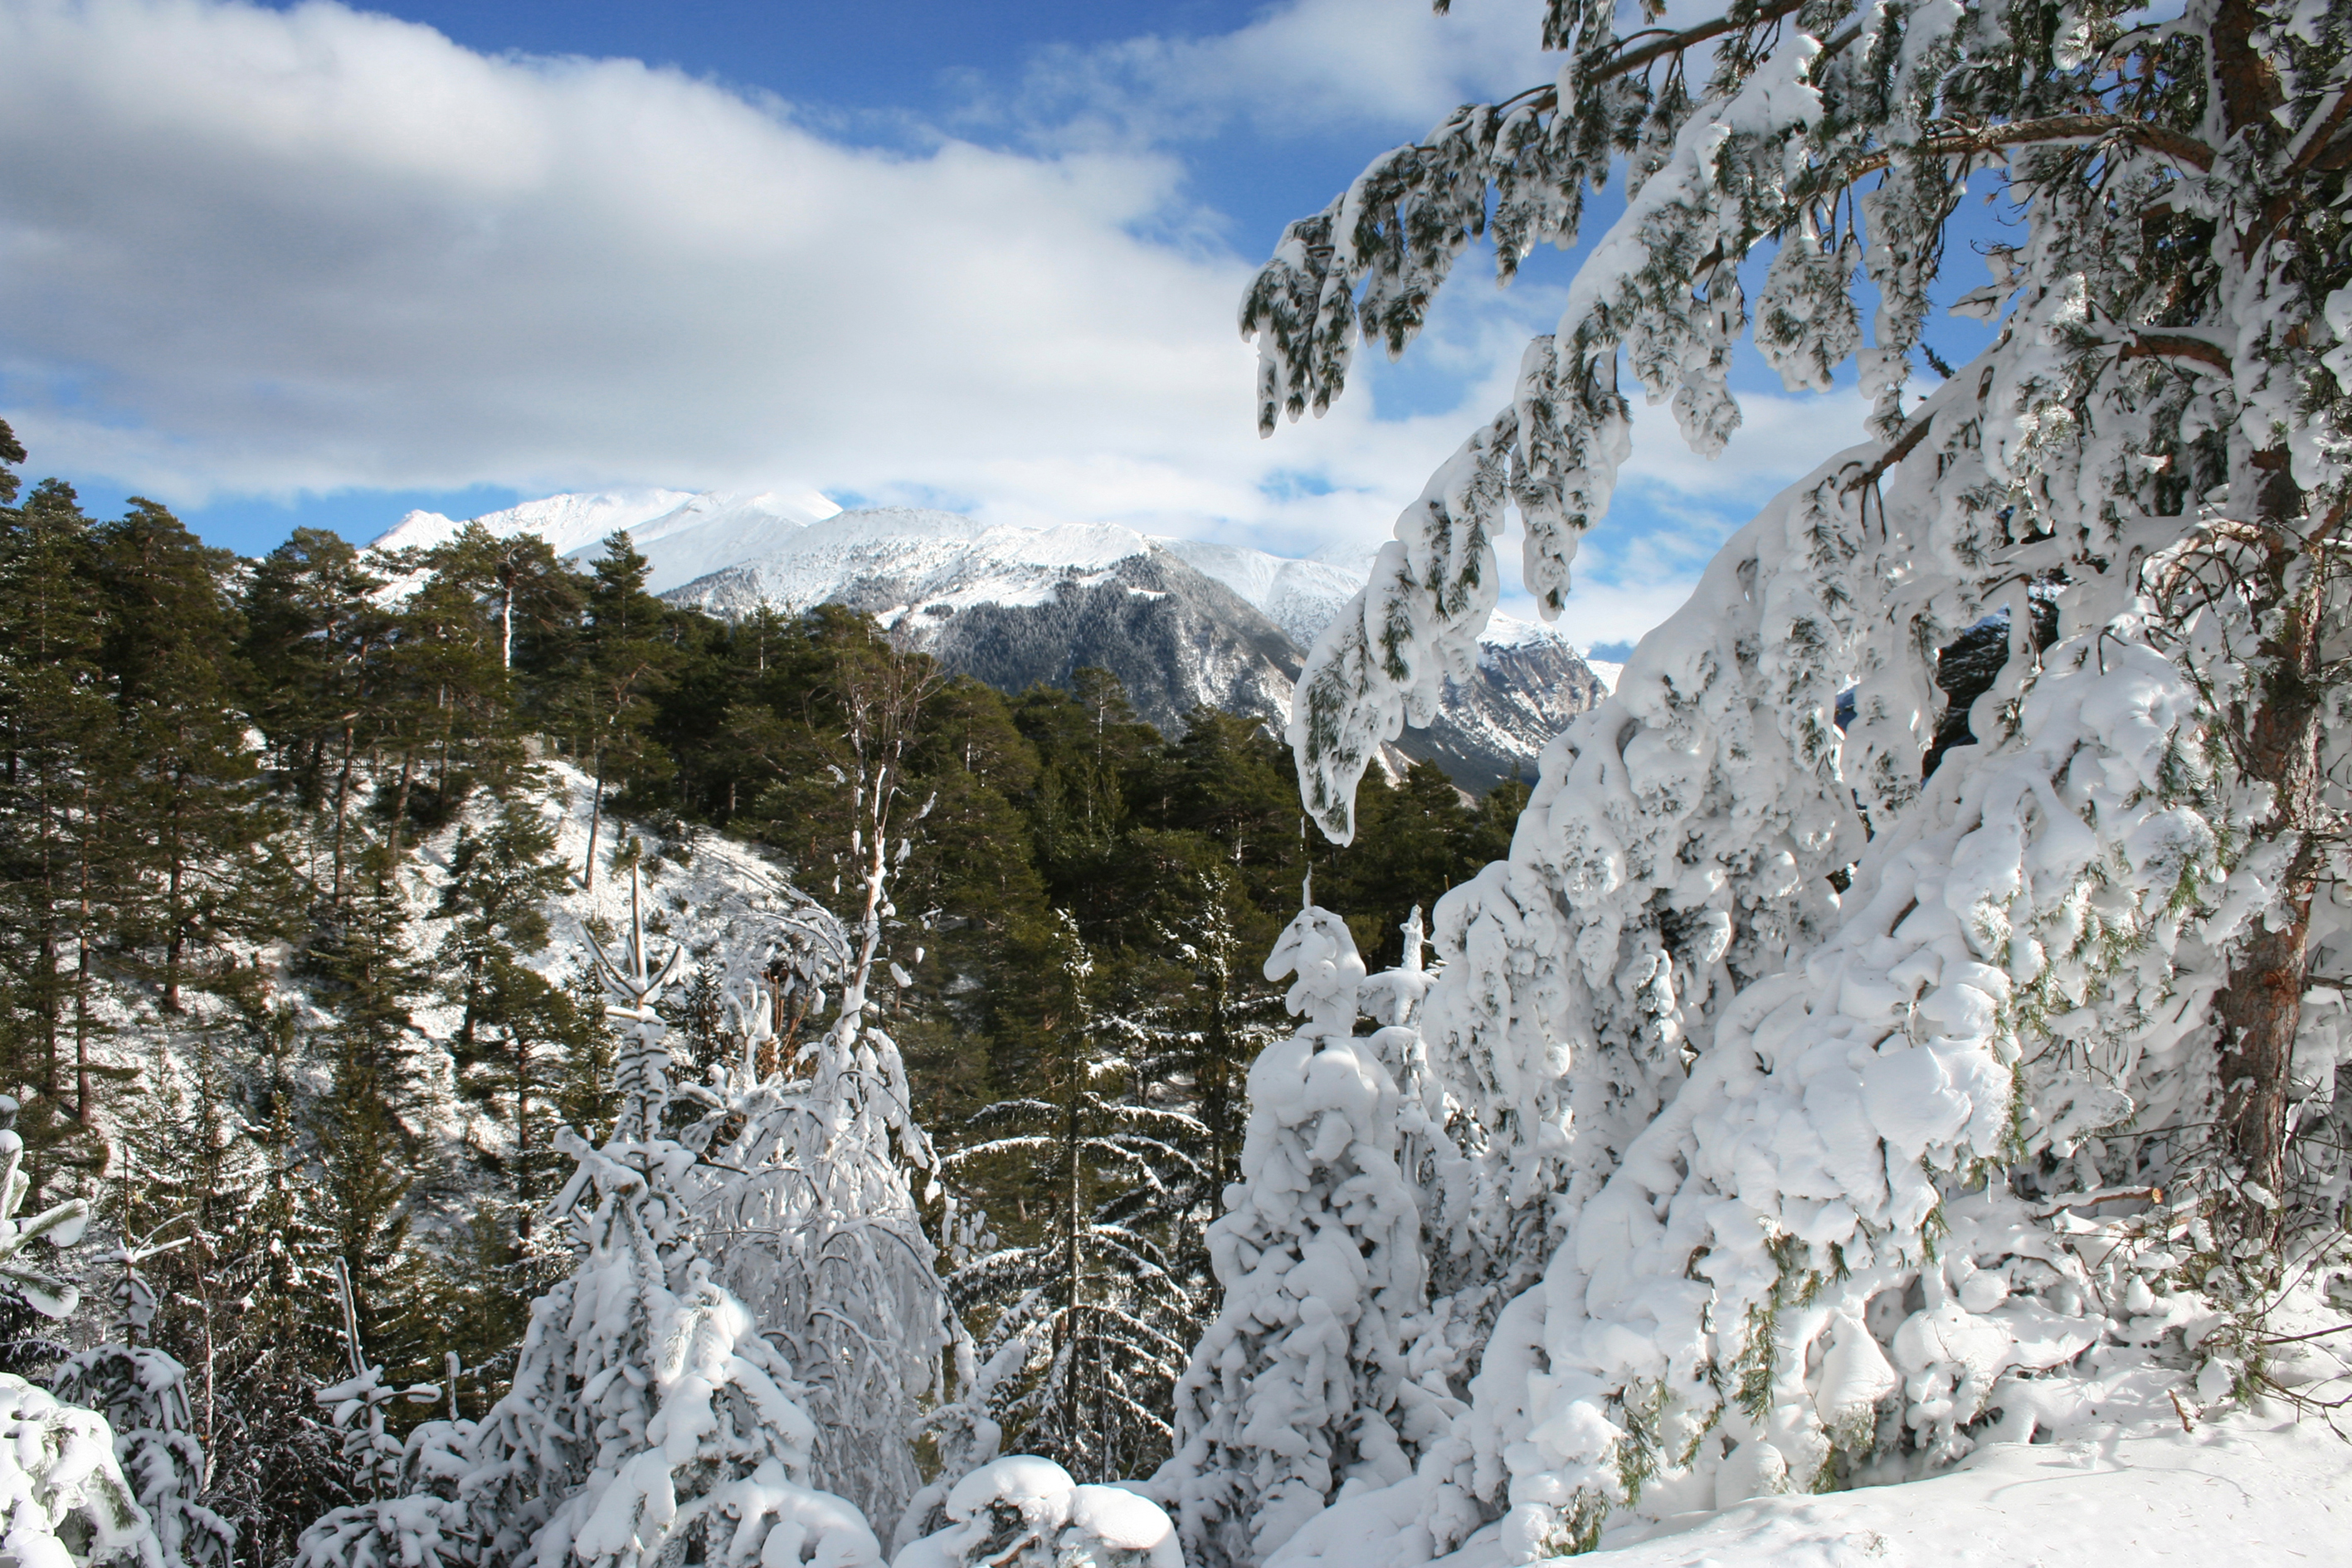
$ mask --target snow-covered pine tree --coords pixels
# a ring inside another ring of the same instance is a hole
[[[1412,1478],[1302,1530],[1283,1561],[1412,1563],[1445,1552],[1486,1518],[1525,1559],[1591,1542],[1609,1509],[1673,1511],[1834,1478],[1841,1464],[1948,1458],[1988,1409],[2030,1433],[2043,1386],[2095,1340],[2158,1344],[2188,1310],[2187,1253],[2222,1301],[2253,1294],[2341,1171],[2289,1133],[2333,1094],[2343,1037],[2310,982],[2352,943],[2336,908],[2345,687],[2324,652],[2343,624],[2352,258],[2342,219],[2352,140],[2342,7],[2197,0],[2166,20],[2100,0],[1870,7],[1838,0],[1766,0],[1683,28],[1618,35],[1614,6],[1552,0],[1542,41],[1567,57],[1552,79],[1500,104],[1466,107],[1288,232],[1243,307],[1262,350],[1261,424],[1337,394],[1357,328],[1401,352],[1459,253],[1489,231],[1507,279],[1537,240],[1572,241],[1584,195],[1622,156],[1628,206],[1577,271],[1558,331],[1528,346],[1515,398],[1441,469],[1308,660],[1290,731],[1310,809],[1343,841],[1362,768],[1468,661],[1498,590],[1493,544],[1512,505],[1525,521],[1527,586],[1557,614],[1579,535],[1602,514],[1630,435],[1620,361],[1705,454],[1737,425],[1730,349],[1751,321],[1740,268],[1769,247],[1753,338],[1791,388],[1820,387],[1857,355],[1875,438],[1823,462],[1726,545],[1685,609],[1642,642],[1614,693],[1549,748],[1508,858],[1441,900],[1423,1031],[1478,1181],[1444,1244],[1496,1310],[1467,1411]],[[1993,279],[1953,308],[2000,321],[1990,348],[1913,405],[1911,363],[1958,200],[1972,186],[2009,199],[2021,232],[1986,247]],[[2009,654],[1922,785],[1938,703],[1937,649],[1990,626]],[[2162,1187],[2179,1204],[2084,1229],[2076,1205]],[[2214,1361],[2198,1384],[2211,1398],[2246,1371]]]
[[[1187,1561],[1201,1568],[1261,1563],[1348,1483],[1378,1486],[1406,1479],[1430,1427],[1430,1394],[1407,1382],[1407,1346],[1425,1301],[1419,1212],[1398,1163],[1400,1096],[1372,1042],[1354,1036],[1365,969],[1343,919],[1309,904],[1290,923],[1264,967],[1269,980],[1296,975],[1286,1002],[1303,1020],[1292,1035],[1266,1048],[1250,1070],[1241,1183],[1208,1239],[1223,1305],[1192,1356],[1177,1391],[1177,1452],[1153,1483],[1179,1510]]]
[[[583,930],[598,976],[608,993],[607,1016],[627,1028],[614,1067],[614,1086],[620,1105],[614,1137],[640,1141],[655,1138],[661,1130],[661,1114],[670,1096],[670,1056],[663,1039],[667,1026],[656,1008],[663,990],[680,974],[686,956],[684,946],[675,946],[661,964],[653,964],[643,916],[643,884],[637,867],[630,866],[630,929],[626,942],[617,955],[608,953],[593,931]]]
[[[950,1341],[947,1310],[913,1184],[936,1199],[937,1155],[913,1112],[900,1047],[881,1026],[883,984],[904,988],[909,977],[884,949],[898,916],[890,894],[894,871],[910,853],[905,778],[921,705],[940,679],[927,659],[878,639],[845,652],[830,679],[844,723],[844,763],[830,764],[849,812],[854,921],[839,921],[814,903],[780,914],[775,956],[786,971],[771,1012],[837,988],[838,1008],[831,1026],[803,1039],[793,1060],[755,1082],[756,1058],[738,1077],[698,1135],[713,1169],[740,1173],[715,1184],[705,1223],[718,1279],[751,1310],[763,1332],[777,1336],[805,1385],[817,1428],[812,1469],[819,1483],[854,1500],[873,1520],[897,1521],[921,1484],[909,1442]]]
[[[292,1087],[281,1079],[268,1088],[261,1120],[250,1131],[259,1158],[223,1172],[226,1226],[208,1235],[212,1331],[201,1365],[208,1385],[200,1390],[213,1477],[206,1501],[236,1528],[240,1557],[249,1563],[278,1563],[292,1559],[303,1531],[328,1508],[350,1496],[334,1432],[317,1415],[316,1389],[347,1360],[340,1317],[335,1238],[320,1213],[320,1195],[305,1165]]]
[[[593,1151],[566,1135],[582,1164],[564,1203],[586,1248],[576,1274],[537,1302],[512,1388],[487,1416],[459,1489],[478,1532],[482,1564],[609,1563],[633,1568],[676,1549],[719,1563],[879,1564],[881,1550],[853,1504],[808,1485],[808,1454],[815,1433],[787,1362],[753,1331],[747,1310],[711,1279],[709,1263],[694,1251],[683,1187],[694,1158],[677,1143],[612,1142]],[[593,1187],[593,1209],[578,1206]]]
[[[185,1367],[152,1341],[158,1300],[141,1267],[148,1258],[189,1245],[191,1237],[161,1243],[125,1236],[108,1261],[119,1271],[113,1284],[114,1338],[70,1356],[48,1379],[49,1388],[59,1399],[100,1413],[112,1432],[116,1459],[155,1533],[163,1568],[227,1568],[235,1550],[235,1529],[201,1500],[209,1474],[188,1399]]]
[[[436,914],[451,921],[438,951],[444,996],[464,1010],[450,1047],[459,1092],[505,1123],[513,1142],[496,1162],[522,1236],[528,1237],[529,1216],[562,1180],[561,1163],[548,1149],[562,1057],[581,1043],[586,1026],[570,994],[525,962],[548,948],[551,934],[545,906],[567,881],[567,867],[556,857],[556,837],[535,801],[519,795],[501,803],[493,822],[460,827]]]
[[[551,1208],[575,1234],[576,1269],[535,1303],[511,1387],[466,1441],[462,1471],[443,1489],[467,1514],[467,1561],[486,1568],[559,1568],[572,1561],[625,1568],[677,1559],[778,1568],[813,1562],[849,1568],[881,1563],[881,1550],[853,1504],[809,1486],[809,1447],[816,1433],[788,1362],[755,1331],[747,1310],[718,1284],[697,1243],[697,1156],[681,1143],[659,1137],[669,1092],[655,1003],[679,960],[652,964],[638,900],[632,900],[632,925],[621,960],[594,946],[600,973],[635,1026],[623,1063],[624,1111],[614,1137],[595,1149],[567,1130],[561,1137],[577,1169]],[[436,1479],[413,1465],[411,1497]]]
[[[153,1529],[117,1463],[114,1436],[103,1415],[66,1402],[13,1374],[0,1373],[0,1550],[26,1568],[77,1568],[110,1559],[129,1559],[143,1568],[165,1568]],[[12,1124],[18,1107],[12,1098],[0,1095],[0,1297],[53,1319],[66,1317],[79,1303],[78,1289],[36,1266],[26,1250],[35,1240],[71,1246],[89,1222],[86,1200],[69,1199],[26,1220],[17,1217],[32,1184],[23,1169],[25,1147]]]
[[[1239,1156],[1246,1111],[1244,1086],[1249,1065],[1284,1029],[1280,985],[1256,984],[1248,973],[1242,918],[1248,894],[1227,867],[1212,863],[1179,897],[1179,914],[1158,935],[1177,981],[1171,996],[1145,1004],[1131,1016],[1116,1022],[1129,1037],[1129,1049],[1154,1103],[1181,1105],[1203,1123],[1201,1162],[1211,1215],[1221,1208],[1223,1187],[1239,1175]]]
[[[381,1364],[361,1365],[351,1377],[317,1390],[316,1398],[343,1435],[341,1449],[358,1500],[332,1509],[310,1524],[298,1540],[296,1568],[439,1568],[466,1562],[469,1521],[453,1487],[464,1469],[457,1457],[472,1435],[471,1424],[428,1420],[414,1428],[405,1443],[385,1431],[386,1409],[396,1401],[434,1404],[445,1392],[436,1384],[415,1384],[403,1390],[386,1383]],[[353,1337],[353,1362],[362,1360]]]

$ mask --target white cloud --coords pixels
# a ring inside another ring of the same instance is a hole
[[[1369,432],[1361,406],[1267,447],[1252,432],[1249,353],[1230,328],[1245,264],[1138,238],[1133,226],[1172,205],[1177,167],[1154,156],[1073,153],[1042,159],[947,141],[918,156],[844,148],[795,125],[789,110],[632,62],[484,58],[422,27],[317,3],[286,13],[194,0],[24,1],[0,7],[0,353],[10,416],[47,464],[109,474],[184,503],[216,493],[499,482],[526,489],[626,480],[719,486],[789,478],[877,495],[911,487],[1016,513],[1263,520],[1278,508],[1257,490],[1268,472],[1381,453],[1355,484],[1407,489],[1449,442],[1441,430]]]
[[[1420,133],[1463,102],[1489,101],[1549,79],[1557,64],[1537,52],[1543,6],[1536,0],[1475,0],[1437,16],[1424,0],[1291,0],[1232,33],[1196,37],[1144,36],[1089,48],[1048,50],[1036,58],[1012,100],[979,100],[972,112],[988,120],[1019,116],[1056,142],[1091,135],[1162,143],[1210,134],[1237,121],[1260,132],[1321,135],[1335,131]]]
[[[1290,552],[1381,537],[1444,455],[1504,401],[1528,331],[1548,329],[1559,292],[1532,279],[1500,295],[1465,268],[1402,369],[1360,356],[1359,384],[1328,417],[1255,437],[1250,353],[1231,326],[1250,261],[1166,235],[1204,233],[1175,158],[1151,148],[1177,120],[1423,124],[1465,96],[1516,88],[1537,57],[1535,0],[1469,5],[1433,20],[1423,0],[1294,0],[1233,36],[1180,43],[1149,40],[1047,60],[1031,89],[1125,108],[1127,131],[1020,153],[942,137],[915,153],[845,147],[774,104],[633,61],[484,58],[420,26],[315,0],[286,13],[218,0],[0,0],[0,405],[47,470],[104,476],[179,505],[227,494],[506,485],[529,493],[617,483],[754,489],[780,482],[963,506],[1006,521],[1108,520]],[[1678,600],[1725,517],[1789,478],[1790,451],[1822,451],[1822,405],[1767,396],[1721,464],[1689,458],[1664,416],[1644,418],[1619,514],[1589,545],[1573,623],[1592,641],[1631,635]],[[1416,416],[1374,419],[1383,398]]]

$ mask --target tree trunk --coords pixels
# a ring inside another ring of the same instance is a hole
[[[96,834],[86,787],[84,803],[86,837],[80,860],[79,898],[79,922],[77,933],[78,957],[76,988],[75,1052],[77,1074],[77,1120],[86,1126],[91,1121],[89,1059],[91,992],[90,927],[92,917],[90,852],[89,839]]]
[[[181,824],[186,784],[177,779],[169,820],[172,826],[167,837],[168,870],[166,915],[169,921],[163,1003],[166,1011],[175,1015],[181,1013],[180,981],[188,923],[184,908],[186,864]]]
[[[509,1026],[509,1035],[516,1053],[517,1184],[519,1195],[526,1200],[517,1205],[518,1238],[527,1247],[531,1236],[531,1220],[536,1205],[530,1200],[536,1194],[530,1194],[530,1123],[528,1114],[528,1072],[530,1051],[528,1037]]]
[[[332,900],[339,906],[342,903],[345,889],[345,838],[349,795],[354,763],[355,731],[348,725],[344,731],[344,742],[335,795],[335,824],[332,841]]]
[[[403,846],[404,831],[414,781],[415,758],[414,751],[404,751],[402,769],[390,825],[390,838],[388,860],[393,874],[396,875]]]
[[[1073,1342],[1080,1331],[1080,1310],[1083,1296],[1083,1254],[1081,1239],[1083,1185],[1081,1105],[1085,1089],[1087,1065],[1084,1046],[1085,1014],[1081,1008],[1076,1021],[1081,1047],[1074,1061],[1066,1121],[1066,1278],[1065,1333],[1061,1337],[1069,1357],[1063,1385],[1065,1436],[1076,1433],[1079,1352]]]
[[[596,852],[600,832],[604,781],[604,752],[601,745],[596,748],[594,755],[594,790],[592,806],[591,833],[586,853],[583,880],[583,891],[593,892]]]
[[[2246,772],[2276,790],[2262,838],[2294,837],[2298,841],[2276,904],[2241,951],[2215,1010],[2221,1027],[2221,1127],[2231,1152],[2243,1164],[2245,1176],[2276,1198],[2284,1195],[2288,1079],[2307,980],[2310,914],[2322,858],[2309,837],[2319,804],[2319,740],[2324,710],[2318,675],[2324,591],[2322,574],[2301,560],[2300,542],[2285,525],[2302,510],[2302,496],[2286,474],[2284,452],[2257,458],[2270,471],[2260,490],[2259,512],[2271,543],[2265,573],[2273,604],[2281,603],[2299,565],[2306,568],[2273,633],[2260,650],[2261,705],[2246,729]]]

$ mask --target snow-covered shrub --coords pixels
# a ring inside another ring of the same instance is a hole
[[[862,1568],[881,1563],[882,1550],[854,1505],[810,1486],[810,1451],[816,1429],[789,1362],[756,1331],[751,1313],[719,1284],[698,1246],[705,1177],[695,1150],[660,1135],[672,1094],[656,1001],[679,963],[652,963],[639,905],[633,903],[632,929],[617,956],[595,947],[599,972],[632,1031],[623,1110],[614,1137],[595,1147],[567,1129],[556,1141],[576,1167],[548,1211],[572,1245],[573,1269],[534,1303],[509,1389],[478,1423],[437,1420],[420,1426],[396,1458],[396,1474],[369,1503],[334,1510],[305,1537],[305,1568],[430,1568],[444,1563],[476,1568],[563,1568],[572,1563],[624,1568],[683,1560],[766,1568]],[[330,1393],[355,1410],[383,1393],[372,1370]]]
[[[152,1525],[164,1568],[225,1568],[234,1552],[235,1531],[212,1509],[198,1500],[205,1487],[206,1467],[188,1406],[185,1369],[173,1357],[152,1346],[105,1343],[70,1357],[48,1380],[54,1394],[103,1415],[112,1432],[118,1465]]]
[[[710,1180],[698,1216],[717,1279],[746,1305],[801,1374],[815,1429],[812,1473],[883,1521],[899,1518],[921,1485],[909,1442],[950,1341],[946,1306],[916,1191],[937,1195],[937,1157],[913,1110],[904,1060],[897,1042],[880,1026],[876,988],[896,967],[882,953],[891,878],[908,841],[890,832],[898,793],[896,754],[883,749],[863,758],[848,792],[856,817],[862,915],[852,926],[807,903],[780,921],[776,957],[784,993],[816,1013],[830,992],[839,998],[832,1024],[805,1035],[793,1061],[774,1062],[776,1045],[747,1029],[747,1058],[703,1099],[709,1109],[688,1138],[705,1152]]]
[[[0,1374],[0,1551],[24,1568],[78,1568],[111,1560],[127,1560],[146,1568],[163,1568],[156,1536],[117,1465],[112,1433],[101,1415],[66,1403],[13,1375]]]
[[[1121,1487],[1076,1484],[1061,1467],[1046,1459],[1021,1454],[998,1459],[966,1475],[949,1493],[944,1509],[950,1526],[902,1548],[891,1568],[1184,1568],[1174,1524],[1160,1507],[1137,1492]]]
[[[882,1563],[880,1547],[854,1506],[805,1485],[814,1424],[797,1401],[789,1365],[752,1331],[746,1310],[709,1279],[708,1263],[697,1258],[678,1296],[665,1303],[654,1373],[657,1403],[633,1455],[621,1448],[602,1453],[583,1490],[565,1501],[536,1544],[543,1563],[567,1536],[573,1554],[586,1564],[634,1568],[684,1552],[706,1563],[781,1568],[809,1562],[828,1568],[859,1568]]]
[[[449,1568],[469,1561],[470,1528],[456,1489],[467,1466],[466,1447],[474,1433],[473,1424],[430,1421],[420,1424],[404,1443],[385,1431],[385,1409],[396,1400],[428,1405],[442,1396],[438,1385],[422,1384],[400,1390],[385,1382],[382,1366],[369,1363],[350,1378],[317,1390],[316,1397],[342,1435],[341,1457],[360,1495],[353,1502],[338,1506],[308,1525],[298,1541],[296,1568]],[[346,1329],[354,1336],[352,1355],[358,1360],[354,1315],[346,1312]]]
[[[571,1559],[633,1565],[669,1542],[715,1562],[761,1561],[770,1568],[817,1561],[836,1568],[881,1561],[880,1548],[854,1506],[808,1486],[808,1447],[815,1433],[787,1363],[752,1330],[748,1311],[712,1280],[709,1263],[693,1251],[684,1184],[695,1159],[677,1142],[614,1141],[595,1151],[570,1139],[580,1169],[562,1203],[579,1228],[584,1252],[574,1274],[536,1302],[511,1389],[483,1419],[459,1491],[480,1539],[478,1562],[500,1568],[525,1562],[558,1568]],[[593,1188],[593,1208],[573,1207]]]
[[[167,1568],[155,1532],[119,1465],[114,1435],[103,1415],[66,1402],[13,1374],[0,1374],[0,1552],[23,1568],[76,1568],[113,1559],[130,1560],[145,1568]],[[34,1265],[26,1250],[37,1238],[64,1247],[79,1240],[88,1222],[89,1206],[83,1199],[68,1200],[26,1221],[17,1217],[32,1184],[23,1169],[25,1144],[12,1127],[18,1103],[0,1095],[0,1294],[50,1318],[62,1318],[74,1310],[79,1289]]]
[[[1292,1035],[1266,1048],[1251,1069],[1241,1180],[1208,1239],[1224,1301],[1178,1385],[1178,1450],[1152,1484],[1178,1507],[1188,1551],[1200,1563],[1257,1563],[1326,1505],[1342,1483],[1383,1484],[1406,1479],[1420,1442],[1432,1434],[1433,1394],[1407,1378],[1407,1340],[1424,1303],[1419,1212],[1399,1165],[1400,1096],[1374,1041],[1353,1036],[1366,970],[1343,920],[1311,905],[1291,921],[1265,966],[1269,980],[1296,974],[1286,1002],[1304,1020]]]
[[[642,879],[637,867],[629,867],[631,925],[626,942],[618,953],[608,953],[592,931],[583,930],[597,976],[608,993],[607,1016],[628,1027],[614,1064],[614,1088],[621,1100],[616,1131],[622,1137],[643,1138],[659,1132],[661,1113],[670,1096],[669,1053],[663,1040],[667,1026],[657,1010],[663,989],[680,974],[686,954],[683,946],[674,946],[666,960],[654,963],[644,921]]]

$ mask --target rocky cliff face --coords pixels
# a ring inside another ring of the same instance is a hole
[[[1039,684],[1067,687],[1076,669],[1097,666],[1119,675],[1140,717],[1166,731],[1181,730],[1184,715],[1198,705],[1276,718],[1286,712],[1301,655],[1277,626],[1223,584],[1202,575],[1169,552],[1149,546],[1091,572],[1071,565],[1042,587],[1029,586],[1013,602],[974,595],[970,583],[910,605],[906,576],[879,571],[855,576],[821,598],[878,615],[950,668],[1012,693]],[[722,616],[739,616],[762,603],[782,603],[761,583],[756,567],[738,566],[698,580],[665,596]]]
[[[877,615],[950,668],[1011,692],[1036,684],[1066,686],[1076,668],[1099,666],[1119,676],[1141,717],[1171,732],[1199,703],[1284,723],[1307,645],[1362,581],[1343,568],[1099,528],[1029,531],[952,529],[936,514],[876,512],[814,525],[772,556],[710,574],[670,591],[665,597],[727,617],[765,604],[784,606],[834,601]],[[1480,793],[1514,775],[1533,779],[1537,753],[1570,717],[1598,701],[1602,685],[1563,637],[1523,623],[1504,623],[1484,647],[1475,680],[1449,687],[1444,715],[1426,730],[1408,731],[1387,752],[1391,768],[1432,760],[1464,789]]]
[[[1576,714],[1597,705],[1607,691],[1601,680],[1564,638],[1547,636],[1489,642],[1483,647],[1475,679],[1467,683],[1449,683],[1441,719],[1424,731],[1408,731],[1399,744],[1410,756],[1436,762],[1461,786],[1477,792],[1515,775],[1534,784],[1537,753]]]

